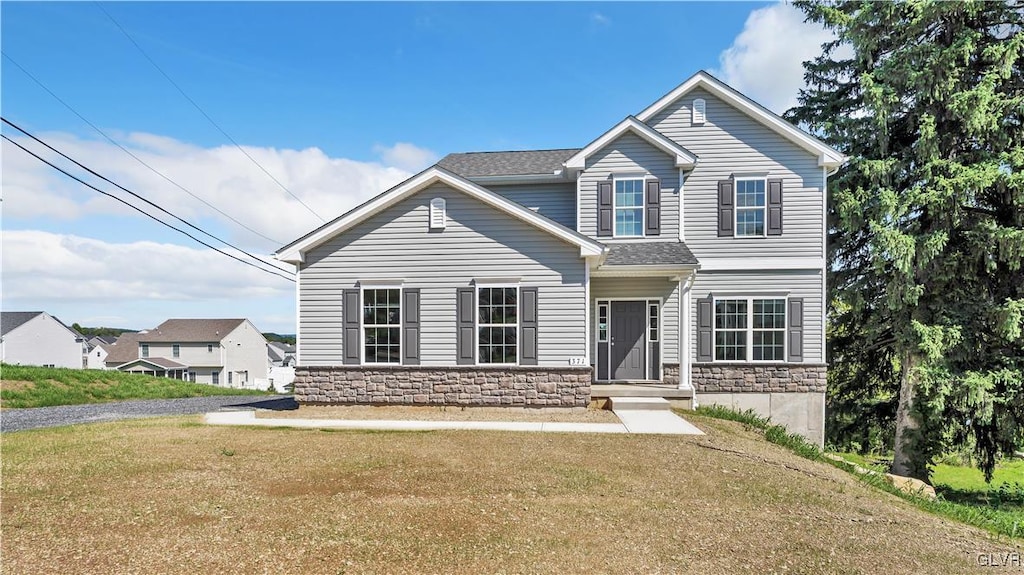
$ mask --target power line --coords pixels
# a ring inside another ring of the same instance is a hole
[[[187,232],[157,218],[125,200],[98,188],[73,175],[23,146],[9,137],[5,134],[0,134],[0,137],[16,146],[25,152],[77,182],[119,202],[141,213],[163,225],[188,237],[194,241],[223,255],[263,272],[294,282],[294,278],[277,273],[268,269],[259,267],[249,261],[243,260],[203,241]]]
[[[259,163],[236,141],[218,124],[190,97],[185,92],[145,51],[136,41],[113,17],[110,13],[105,10],[99,2],[93,2],[128,39],[135,47],[165,78],[187,100],[226,138],[237,148],[254,164],[281,188],[299,202],[305,208],[322,222],[326,223],[325,219],[318,214],[314,210],[283,184]]]
[[[116,187],[151,206],[197,231],[221,243],[238,251],[255,260],[259,261],[265,265],[286,273],[290,271],[267,262],[261,260],[252,254],[198,227],[165,209],[161,206],[113,181],[72,158],[58,149],[0,115],[0,120],[25,135],[96,177]]]
[[[248,226],[185,188],[140,158],[128,149],[120,144],[98,127],[87,119],[22,66],[5,52],[0,51],[4,57],[13,64],[45,91],[94,130],[128,155],[157,175],[223,216],[238,225],[252,233],[275,244],[280,245],[285,243],[269,237]]]

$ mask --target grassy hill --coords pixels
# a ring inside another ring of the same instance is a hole
[[[258,391],[225,388],[170,379],[105,370],[84,370],[0,364],[0,406],[7,408],[17,408],[80,404],[132,399],[162,399],[226,395],[250,395]]]

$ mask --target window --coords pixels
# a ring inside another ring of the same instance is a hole
[[[364,354],[363,359],[365,363],[401,363],[400,344],[401,320],[401,289],[363,289],[363,317]]]
[[[175,359],[180,357],[180,344],[173,344],[172,347],[172,355]]]
[[[188,372],[188,381],[192,382],[196,382],[196,373],[194,372]]]
[[[760,361],[781,361],[785,360],[786,302],[784,298],[762,299],[744,298],[715,300],[715,345],[714,360],[719,361]]]
[[[648,342],[657,342],[659,333],[659,307],[657,303],[648,303]]]
[[[609,311],[608,304],[604,303],[598,304],[598,340],[601,342],[608,342],[608,327]]]
[[[634,178],[632,179],[616,179],[614,183],[614,201],[615,237],[636,237],[643,236],[644,222],[644,178]]]
[[[444,229],[446,226],[446,202],[444,198],[435,198],[430,201],[429,208],[430,229]]]
[[[765,216],[766,196],[765,191],[766,179],[737,179],[735,183],[736,187],[736,220],[735,233],[736,237],[745,236],[764,236],[765,226]]]
[[[231,372],[229,371],[227,375],[228,375],[228,385],[231,385],[233,382],[233,372]]]
[[[140,344],[140,353],[142,358],[148,358],[149,356],[149,345],[147,344]]]
[[[208,344],[208,353],[212,353],[213,351],[213,344]]]
[[[220,373],[218,371],[214,371],[213,373],[212,371],[212,384],[214,385],[218,385],[219,383],[219,377]]]
[[[518,330],[518,287],[479,287],[477,301],[478,311],[478,364],[515,364],[518,360],[517,338]]]

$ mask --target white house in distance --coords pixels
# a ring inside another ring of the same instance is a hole
[[[108,369],[106,365],[106,358],[109,353],[109,346],[117,341],[117,337],[109,336],[94,336],[87,341],[88,348],[86,356],[85,367],[88,369]]]
[[[169,319],[153,329],[135,333],[124,333],[113,345],[107,346],[106,367],[128,372],[141,373],[227,387],[264,389],[269,385],[268,376],[267,343],[261,332],[248,319]]]
[[[84,337],[65,325],[58,319],[42,311],[31,312],[0,312],[0,357],[4,363],[19,365],[33,365],[49,367],[82,368],[84,362],[82,357]]]

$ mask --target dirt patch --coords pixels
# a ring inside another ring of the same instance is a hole
[[[65,573],[674,573],[830,573],[949,574],[997,572],[980,566],[979,555],[1022,551],[1020,544],[992,538],[982,531],[926,513],[889,494],[875,490],[831,466],[807,461],[769,443],[737,424],[695,417],[691,420],[709,434],[701,437],[487,432],[480,431],[399,433],[239,428],[197,425],[197,418],[134,421],[15,433],[3,437],[0,543],[5,573],[51,572],[56,564]]]
[[[35,388],[35,382],[15,380],[2,380],[0,383],[0,389],[10,391],[22,391]]]
[[[416,421],[501,421],[526,422],[618,423],[621,421],[610,411],[597,409],[577,408],[462,407],[422,406],[301,406],[296,410],[279,411],[261,410],[256,411],[256,418],[340,419],[345,420],[393,420]]]

